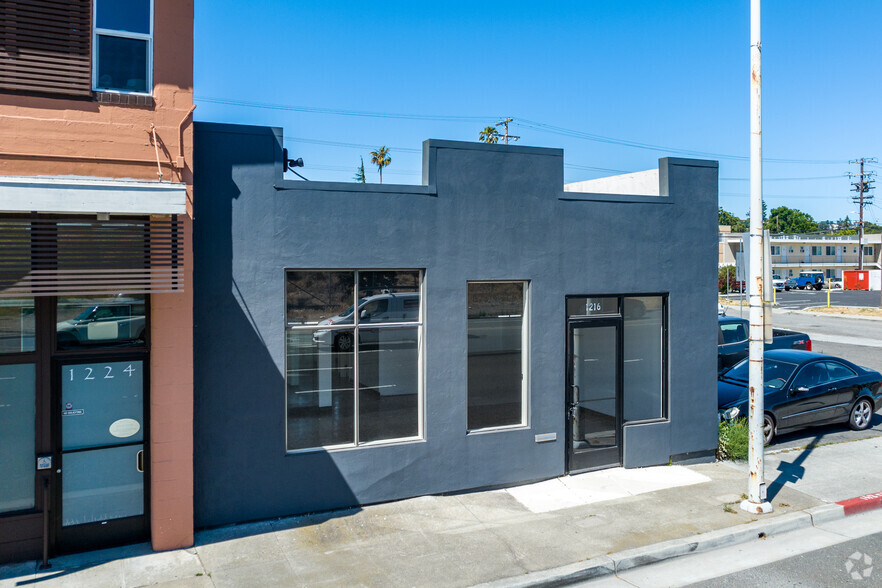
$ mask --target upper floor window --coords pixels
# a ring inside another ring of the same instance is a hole
[[[836,255],[836,247],[834,246],[827,246],[826,245],[825,250],[826,255],[831,256]]]
[[[866,256],[872,256],[873,254],[873,246],[863,246],[863,255]]]
[[[152,89],[152,56],[153,4],[152,0],[95,0],[94,9],[93,52],[93,85],[95,90],[140,93],[150,93]]]
[[[771,247],[770,245],[770,251],[771,255],[780,255],[781,253],[781,247],[772,245]]]

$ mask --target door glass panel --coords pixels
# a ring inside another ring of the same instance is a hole
[[[576,415],[572,428],[572,441],[574,451],[608,448],[618,446],[617,431],[617,329],[614,325],[601,327],[573,328],[573,382],[576,387],[573,391],[573,400],[576,405]]]
[[[35,454],[34,450],[35,438],[35,364],[0,365],[0,513],[34,508]]]
[[[132,295],[128,296],[104,296],[62,297],[57,300],[57,315],[56,336],[59,349],[144,346],[145,341],[146,324],[145,319],[146,304],[144,295]]]
[[[117,447],[112,447],[68,453],[63,456],[63,469],[64,473],[62,493],[63,506],[62,511],[63,526],[67,526],[108,520],[144,514],[143,474],[139,469],[139,453],[144,449],[142,444]]]
[[[61,375],[62,385],[62,445],[64,451],[90,447],[108,446],[143,441],[143,361],[122,361],[118,362],[100,362],[85,364],[68,364],[63,366]]]

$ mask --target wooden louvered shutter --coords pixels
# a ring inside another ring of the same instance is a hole
[[[0,90],[27,91],[78,96],[91,96],[91,0],[1,0],[0,5]]]
[[[184,290],[183,222],[176,217],[169,219],[119,220],[20,218],[0,218],[0,298],[28,296],[62,296],[100,294],[177,292]]]

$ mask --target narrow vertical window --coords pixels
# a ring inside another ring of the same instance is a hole
[[[661,296],[645,296],[643,297],[625,297],[623,307],[623,343],[624,349],[623,374],[624,422],[666,418],[665,345],[665,298]],[[742,340],[741,336],[733,332],[733,337]],[[741,334],[746,340],[746,332]]]
[[[468,376],[468,429],[473,430],[526,424],[526,324],[526,298],[527,284],[523,282],[470,282],[468,286],[467,338]]]

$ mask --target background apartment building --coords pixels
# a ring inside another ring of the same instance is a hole
[[[798,276],[800,272],[810,270],[823,271],[827,278],[842,278],[842,270],[857,270],[859,263],[859,244],[857,235],[772,235],[770,245],[772,272],[784,278]],[[732,233],[728,226],[719,226],[719,266],[735,265],[738,252],[742,250],[742,233]],[[862,269],[870,270],[882,268],[882,235],[878,234],[865,235],[860,246],[863,250]]]
[[[192,307],[191,270],[193,1],[189,0],[24,0],[3,3],[0,13],[0,449],[0,562],[118,543],[151,539],[156,550],[188,546],[193,537],[192,396]]]

